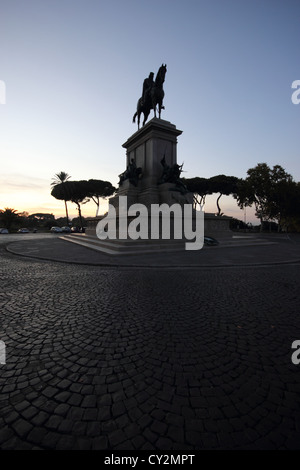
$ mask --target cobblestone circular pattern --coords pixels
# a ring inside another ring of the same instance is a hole
[[[0,366],[0,449],[159,449],[163,450],[232,449],[300,449],[300,368],[291,363],[291,343],[300,337],[299,312],[299,266],[173,270],[115,269],[18,259],[2,252],[0,306],[0,337],[6,344],[7,364]]]

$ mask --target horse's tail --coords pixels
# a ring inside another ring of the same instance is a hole
[[[133,123],[135,123],[135,120],[138,113],[136,112],[133,117]]]

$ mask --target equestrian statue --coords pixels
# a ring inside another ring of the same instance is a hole
[[[155,80],[153,80],[154,76],[153,72],[150,73],[148,77],[144,80],[143,85],[142,95],[137,104],[137,110],[133,117],[133,121],[134,123],[137,116],[138,130],[140,127],[140,118],[142,112],[144,115],[143,126],[144,126],[152,108],[154,112],[154,117],[156,117],[157,107],[158,105],[158,117],[161,118],[161,110],[164,109],[163,102],[164,94],[163,85],[167,68],[166,64],[162,64],[157,73]]]

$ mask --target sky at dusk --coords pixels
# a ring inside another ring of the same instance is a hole
[[[300,79],[299,56],[300,24],[300,0],[290,0],[109,0],[0,0],[0,103],[0,137],[0,210],[9,207],[20,211],[54,213],[56,217],[64,216],[64,203],[50,196],[50,183],[56,172],[65,171],[75,180],[92,178],[107,180],[117,186],[118,175],[125,170],[125,150],[121,146],[138,128],[132,121],[144,79],[152,72],[156,73],[162,62],[167,64],[163,118],[184,132],[178,137],[177,156],[179,165],[184,162],[184,177],[208,177],[223,174],[245,178],[248,169],[261,162],[281,166],[300,182],[300,106],[292,103],[292,82]],[[222,197],[221,206],[223,213],[244,220],[245,215],[230,197]],[[216,195],[209,197],[204,211],[216,212]],[[93,202],[83,206],[83,216],[95,215],[96,207]],[[258,223],[253,210],[247,209],[247,221]],[[77,216],[76,206],[69,203],[71,216]]]

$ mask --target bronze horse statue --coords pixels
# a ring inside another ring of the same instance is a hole
[[[143,126],[144,126],[152,108],[154,111],[154,117],[156,117],[156,110],[158,105],[158,115],[160,119],[161,114],[161,110],[164,109],[163,102],[164,94],[163,85],[167,68],[166,64],[162,64],[158,71],[154,82],[150,90],[146,95],[145,99],[144,101],[142,96],[138,101],[137,106],[137,110],[133,117],[133,123],[138,116],[138,130],[140,127],[140,117],[142,112],[144,115]]]

